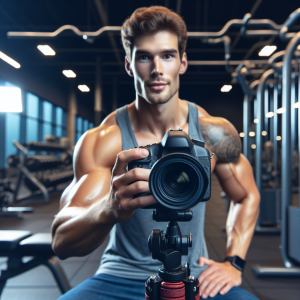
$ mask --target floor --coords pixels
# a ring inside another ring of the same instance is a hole
[[[242,287],[255,295],[262,300],[300,300],[300,279],[286,278],[279,278],[259,279],[255,277],[251,270],[251,266],[255,264],[259,264],[267,266],[283,266],[279,249],[280,237],[278,236],[254,235],[247,257],[247,264],[243,276]],[[1,300],[41,300],[53,300],[59,297],[60,293],[50,273],[46,267],[41,266],[9,280],[3,292]],[[212,176],[212,197],[207,203],[207,207],[205,225],[205,234],[210,258],[221,262],[225,256],[226,235],[222,230],[226,220],[226,201],[220,197],[221,189],[215,176]],[[24,219],[0,219],[0,230],[29,230],[34,233],[41,232],[50,232],[50,229],[53,217],[58,211],[60,193],[52,194],[50,204],[46,205],[36,199],[33,203],[25,203],[35,207],[35,213],[24,215]],[[81,258],[71,258],[60,262],[72,286],[72,288],[94,274],[98,267],[101,256],[105,245],[103,245],[88,256]],[[2,258],[0,261],[0,269],[5,267],[5,262]]]

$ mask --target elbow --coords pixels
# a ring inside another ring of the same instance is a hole
[[[65,251],[66,247],[63,244],[61,240],[57,237],[57,233],[52,239],[52,248],[55,254],[60,260],[64,260],[70,257],[67,253],[69,252]]]

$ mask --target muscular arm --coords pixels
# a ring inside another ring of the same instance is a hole
[[[74,154],[74,164],[75,176],[72,182],[64,192],[61,199],[60,210],[55,219],[52,225],[52,240],[53,249],[60,258],[64,259],[70,256],[84,256],[96,249],[104,240],[106,236],[110,231],[114,224],[111,220],[111,210],[108,198],[112,176],[111,171],[117,155],[121,150],[120,136],[118,136],[118,131],[117,126],[109,126],[105,125],[90,131],[83,136],[79,141],[76,146]]]
[[[217,163],[214,171],[224,191],[229,198],[233,200],[231,204],[227,220],[226,228],[227,236],[227,243],[226,256],[238,255],[244,259],[251,241],[259,211],[259,205],[260,197],[254,180],[252,168],[249,162],[241,153],[241,146],[240,139],[236,130],[232,124],[223,118],[205,117],[199,119],[204,139],[208,148],[216,154]]]
[[[205,117],[199,119],[201,126],[204,139],[208,148],[216,154],[214,170],[224,191],[232,201],[227,219],[226,228],[227,235],[226,256],[232,256],[237,255],[244,259],[250,244],[259,212],[259,203],[260,197],[255,183],[251,166],[246,158],[240,153],[241,149],[240,139],[234,127],[226,120],[221,118]],[[223,294],[227,293],[232,287],[240,285],[242,281],[241,276],[241,272],[232,266],[230,262],[218,263],[200,256],[199,261],[200,266],[208,265],[207,269],[201,273],[199,277],[200,287],[200,293],[202,298],[213,297],[218,293]]]

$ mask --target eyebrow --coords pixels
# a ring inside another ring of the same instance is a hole
[[[163,50],[160,52],[164,54],[167,53],[169,54],[170,53],[176,54],[179,52],[175,49],[164,49],[166,50]],[[136,51],[136,55],[145,54],[150,54],[152,53],[146,50],[141,49]]]

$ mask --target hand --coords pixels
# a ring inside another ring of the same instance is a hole
[[[126,168],[129,162],[133,160],[142,159],[148,156],[149,154],[148,150],[136,148],[120,152],[117,156],[116,162],[112,171],[112,178],[109,201],[110,201],[110,211],[113,215],[114,222],[124,222],[130,219],[133,215],[135,210],[138,208],[144,207],[152,204],[156,204],[157,202],[152,195],[137,198],[133,198],[133,195],[140,193],[150,193],[148,181],[150,173],[150,169],[136,168],[127,172]]]
[[[198,278],[200,285],[200,295],[204,300],[208,297],[213,297],[219,293],[222,295],[227,293],[233,286],[237,286],[241,285],[242,281],[241,277],[243,273],[231,265],[231,263],[227,261],[222,263],[218,263],[212,260],[200,256],[199,261],[199,265],[202,266],[206,265],[209,267],[204,271],[202,272]]]

